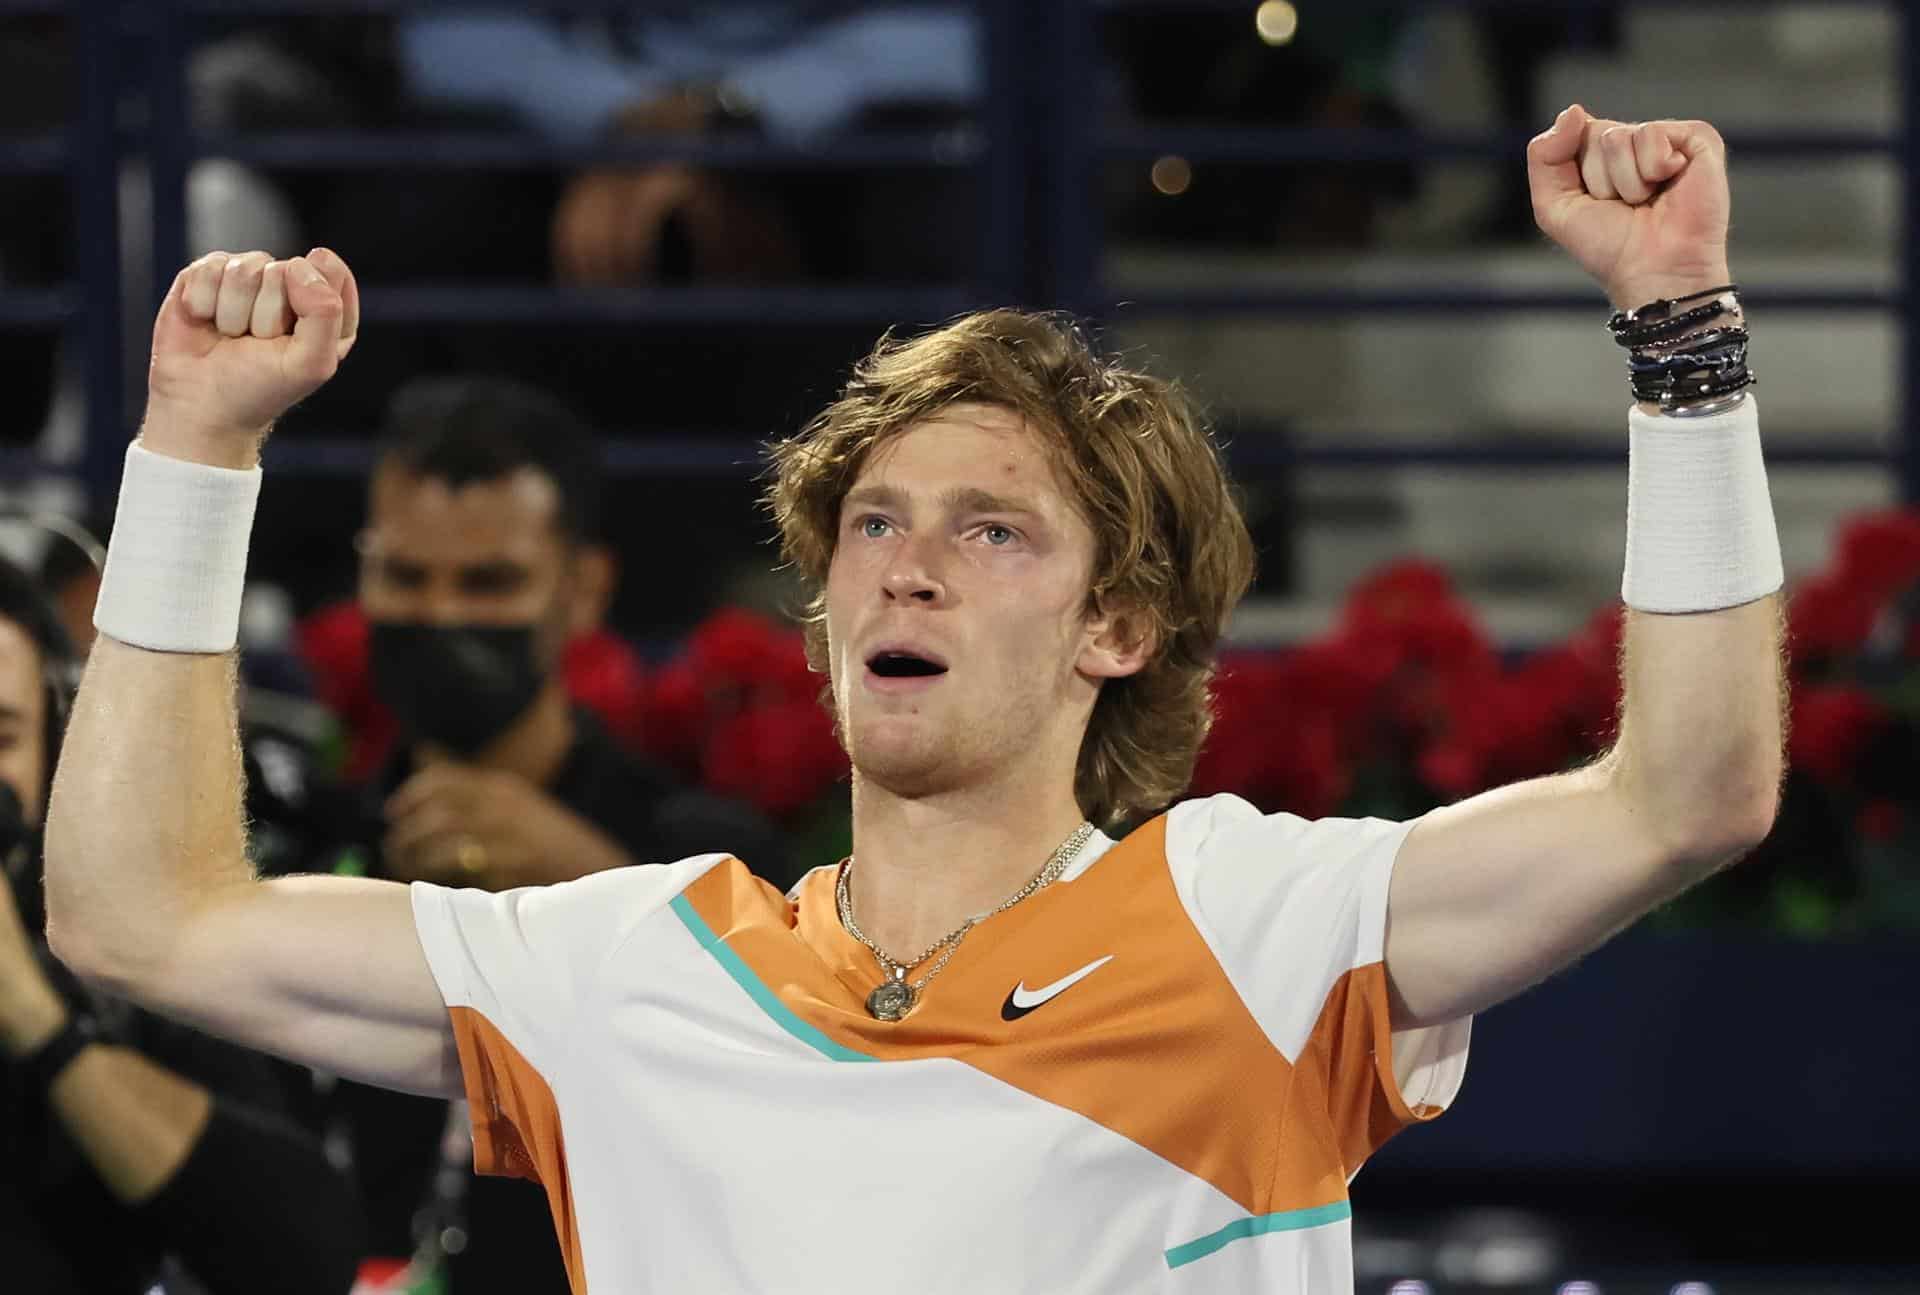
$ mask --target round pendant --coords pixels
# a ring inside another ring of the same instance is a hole
[[[866,1001],[870,1014],[877,1019],[890,1022],[900,1020],[910,1012],[915,1004],[916,994],[912,987],[902,980],[887,980],[871,992]]]

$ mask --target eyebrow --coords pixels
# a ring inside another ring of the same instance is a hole
[[[1045,516],[1037,506],[1020,498],[1000,495],[978,487],[952,487],[938,497],[939,504],[952,511],[1020,514],[1037,518]],[[850,492],[843,502],[843,507],[876,507],[901,511],[908,511],[909,501],[903,492],[891,486],[868,486]]]
[[[27,717],[27,712],[22,708],[9,704],[0,703],[0,723],[24,722]]]

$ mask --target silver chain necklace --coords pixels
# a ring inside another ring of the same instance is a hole
[[[1046,864],[1021,888],[995,908],[971,916],[909,963],[890,956],[862,931],[854,917],[849,880],[853,864],[851,855],[841,867],[836,884],[836,904],[841,925],[874,955],[886,979],[870,993],[865,1003],[872,1017],[885,1021],[898,1021],[912,1011],[926,985],[948,964],[965,935],[978,923],[1007,910],[1057,880],[1085,846],[1095,831],[1092,823],[1083,821],[1053,853]],[[939,952],[941,957],[918,981],[908,982],[907,972]]]

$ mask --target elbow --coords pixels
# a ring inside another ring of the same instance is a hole
[[[1636,778],[1631,764],[1614,763],[1615,786],[1633,808],[1634,817],[1650,828],[1647,844],[1674,869],[1697,881],[1753,851],[1770,835],[1779,812],[1783,768],[1778,756],[1728,763],[1706,778]]]
[[[157,959],[151,924],[120,924],[98,902],[87,902],[59,882],[62,874],[51,839],[48,845],[45,940],[54,957],[86,985],[116,997],[133,998],[132,988],[149,977]],[[142,914],[149,917],[165,910],[160,905],[143,905]]]
[[[1683,865],[1709,873],[1734,862],[1757,848],[1771,833],[1779,811],[1781,781],[1778,766],[1768,770],[1756,770],[1752,775],[1726,781],[1717,791],[1699,796],[1688,810],[1675,816],[1675,832],[1669,843],[1669,854]]]
[[[55,917],[51,904],[45,933],[49,949],[68,970],[90,987],[116,997],[128,997],[127,988],[138,976],[109,956],[108,944],[70,920]]]
[[[80,910],[70,902],[58,880],[66,871],[58,863],[59,852],[53,837],[49,836],[46,847],[45,939],[51,952],[65,967],[90,985],[101,985],[107,978],[104,957],[106,943],[89,930]]]

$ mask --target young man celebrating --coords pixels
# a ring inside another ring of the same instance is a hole
[[[375,1083],[471,1096],[479,1165],[543,1183],[577,1290],[1343,1290],[1352,1287],[1346,1182],[1391,1131],[1448,1103],[1463,1069],[1468,1015],[1534,983],[1755,844],[1769,830],[1780,774],[1779,558],[1725,251],[1728,199],[1722,141],[1704,122],[1609,123],[1572,107],[1528,148],[1538,222],[1608,289],[1633,378],[1625,715],[1617,748],[1590,768],[1477,797],[1407,824],[1265,817],[1231,796],[1181,803],[1116,840],[1100,831],[1161,808],[1182,792],[1206,724],[1207,660],[1249,572],[1248,542],[1211,443],[1177,389],[1096,360],[1068,328],[1000,311],[878,349],[814,426],[779,449],[774,505],[790,558],[819,583],[810,635],[854,768],[854,856],[780,896],[722,854],[498,895],[336,878],[257,883],[246,869],[233,729],[231,643],[261,442],[273,417],[329,377],[357,332],[358,297],[347,267],[325,250],[281,264],[214,255],[183,271],[157,320],[149,418],[130,458],[94,652],[59,779],[48,847],[55,945],[83,973],[236,1038]]]

